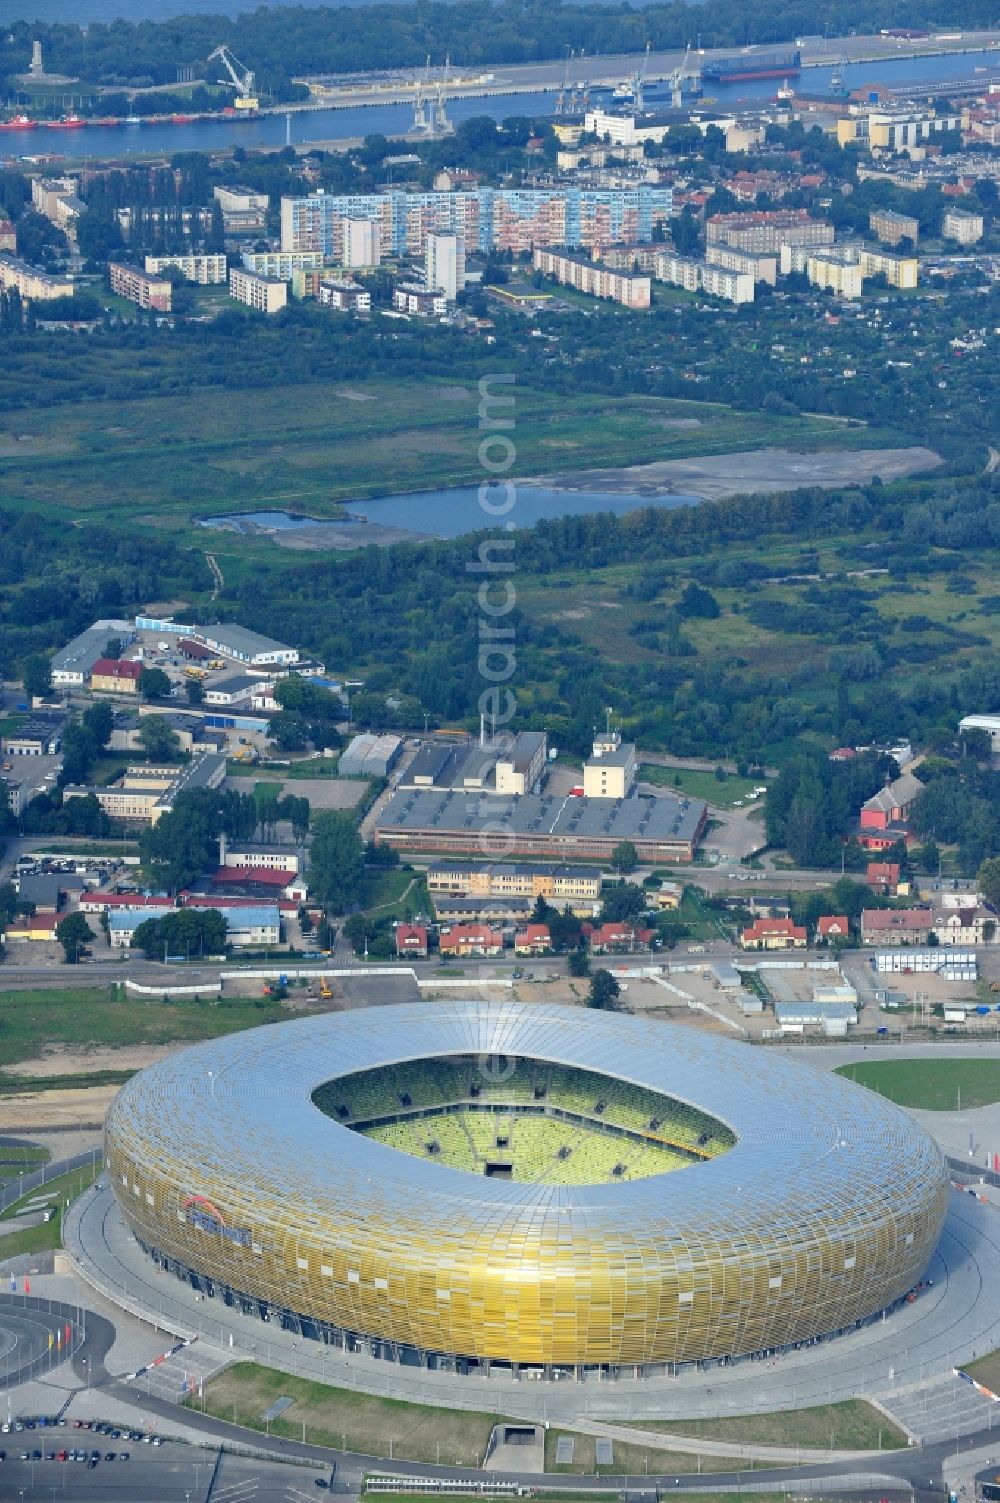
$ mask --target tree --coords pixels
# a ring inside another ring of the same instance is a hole
[[[224,952],[227,942],[228,921],[223,913],[216,909],[201,910],[182,908],[166,914],[160,919],[151,919],[138,926],[132,938],[132,948],[141,949],[149,959],[162,959],[171,955],[202,956]]]
[[[198,679],[192,679],[187,682],[186,692],[189,704],[193,706],[199,705],[203,702],[205,695],[204,685]]]
[[[180,751],[180,742],[177,734],[164,717],[158,714],[147,714],[141,718],[137,736],[149,759],[155,762],[168,761],[178,756]]]
[[[621,873],[627,873],[635,870],[638,863],[638,854],[635,846],[632,841],[624,840],[617,844],[611,854],[610,861],[611,866]]]
[[[0,885],[0,927],[10,922],[16,914],[18,907],[18,895],[12,883],[5,882]]]
[[[34,654],[25,661],[23,669],[23,680],[26,697],[30,700],[36,697],[43,698],[51,693],[52,684],[49,660],[41,654]]]
[[[64,786],[68,784],[82,784],[88,781],[93,764],[98,754],[98,744],[92,731],[84,724],[74,720],[65,727],[62,738],[62,754],[63,758],[59,781]]]
[[[344,913],[355,902],[364,864],[364,847],[351,815],[344,811],[329,811],[316,816],[310,853],[309,879],[312,890],[322,905],[336,913]]]
[[[75,965],[78,961],[80,948],[94,940],[95,936],[83,914],[75,913],[69,915],[56,926],[56,937],[63,949],[66,963]]]
[[[302,716],[293,711],[283,710],[270,719],[270,733],[278,748],[287,752],[294,752],[306,750],[308,743],[308,727]]]
[[[623,883],[614,887],[609,887],[606,891],[602,905],[601,914],[602,922],[619,922],[632,919],[644,911],[647,905],[645,892],[634,883]]]
[[[585,977],[589,974],[590,960],[588,952],[580,948],[573,948],[568,955],[568,972],[570,976],[580,978]]]
[[[172,810],[162,816],[141,838],[141,851],[144,862],[155,867],[157,879],[174,891],[193,882],[200,874],[217,866],[217,840],[224,826],[222,799],[217,791],[206,789],[190,789],[179,794]]]
[[[611,972],[604,968],[599,968],[592,974],[587,1002],[588,1007],[599,1009],[613,1009],[620,992],[619,984]]]
[[[990,905],[994,907],[1000,906],[1000,857],[993,857],[983,861],[979,868],[977,875],[977,885],[979,890]]]
[[[154,667],[143,668],[139,678],[139,692],[143,699],[162,699],[171,697],[172,687],[169,677],[162,669]]]
[[[562,912],[552,909],[545,920],[549,926],[551,940],[554,950],[561,952],[579,947],[582,931],[581,920],[572,914],[567,904]]]
[[[114,713],[109,703],[101,701],[90,705],[84,712],[82,719],[83,724],[93,737],[98,751],[103,751],[108,745],[114,726]]]

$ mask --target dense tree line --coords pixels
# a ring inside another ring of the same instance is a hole
[[[243,62],[256,70],[261,88],[283,99],[293,94],[292,76],[312,70],[367,70],[420,65],[428,53],[462,66],[563,57],[569,49],[590,54],[642,50],[649,40],[655,48],[682,47],[692,39],[696,22],[704,46],[719,47],[786,41],[798,34],[876,30],[889,25],[936,26],[942,17],[930,0],[813,0],[763,0],[751,9],[732,0],[704,0],[695,13],[679,0],[637,8],[614,4],[573,5],[541,0],[506,0],[497,5],[478,0],[449,5],[429,0],[420,4],[367,6],[361,24],[356,6],[262,8],[234,17],[199,15],[154,22],[71,25],[16,22],[8,29],[0,54],[0,73],[27,72],[34,37],[42,41],[48,68],[91,81],[123,86],[174,82],[178,64],[192,64],[209,83],[218,75],[206,68],[208,55],[221,41],[230,44]],[[990,26],[995,18],[987,0],[953,0],[947,23],[955,30]]]

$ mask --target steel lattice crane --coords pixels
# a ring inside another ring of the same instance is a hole
[[[209,56],[208,63],[217,59],[221,61],[236,92],[235,109],[243,111],[256,111],[260,105],[254,89],[255,75],[253,71],[245,68],[233,55],[225,44],[216,48]],[[219,80],[221,84],[227,80]]]

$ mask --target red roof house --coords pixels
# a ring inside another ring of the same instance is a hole
[[[442,955],[474,956],[498,956],[503,950],[503,932],[493,930],[483,923],[470,925],[456,925],[440,932],[439,948]]]
[[[548,925],[543,923],[529,923],[525,928],[515,934],[514,945],[515,953],[519,955],[538,955],[548,953],[552,947],[551,935]]]
[[[898,863],[874,861],[867,863],[866,880],[868,885],[872,890],[887,893],[895,892],[900,880],[900,867]]]
[[[428,937],[426,927],[416,925],[400,924],[396,930],[396,945],[397,955],[421,958],[426,958],[428,951]]]
[[[849,937],[850,931],[848,917],[841,915],[825,915],[819,917],[817,921],[817,938],[820,942],[829,943],[837,939]]]
[[[933,911],[927,908],[887,909],[863,910],[861,918],[861,940],[864,945],[895,943],[925,945],[934,922]]]
[[[805,947],[807,943],[807,933],[804,927],[796,926],[791,919],[781,918],[758,918],[753,924],[741,932],[741,946],[746,949],[758,949],[773,950]]]

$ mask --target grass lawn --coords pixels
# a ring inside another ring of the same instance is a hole
[[[1000,1101],[1000,1060],[961,1058],[887,1061],[874,1061],[841,1066],[837,1072],[903,1106],[939,1111],[953,1111],[962,1108],[976,1108]]]
[[[61,1228],[61,1216],[66,1203],[78,1196],[92,1184],[102,1171],[103,1164],[98,1160],[95,1164],[87,1165],[56,1178],[30,1192],[1,1215],[0,1222],[8,1222],[14,1219],[18,1208],[43,1196],[49,1197],[49,1202],[57,1207],[57,1213],[49,1222],[25,1228],[0,1237],[0,1261],[22,1255],[57,1249],[62,1245]]]
[[[165,1002],[138,1000],[113,984],[105,988],[74,988],[0,992],[0,1072],[0,1085],[10,1085],[16,1078],[14,1067],[21,1061],[38,1058],[46,1045],[65,1045],[78,1051],[93,1047],[192,1042],[216,1037],[282,1018],[282,1008],[264,999],[226,998],[218,1003],[209,987],[204,1001]],[[24,1078],[22,1085],[39,1088],[43,1084],[37,1077]],[[70,1078],[65,1084],[82,1083]],[[59,1069],[55,1059],[53,1074]]]
[[[1000,1392],[1000,1351],[996,1351],[974,1361],[963,1365],[963,1369],[994,1392]]]
[[[352,1450],[369,1456],[388,1453],[391,1439],[394,1459],[479,1467],[493,1427],[503,1416],[471,1411],[457,1411],[385,1399],[292,1376],[249,1362],[240,1362],[222,1372],[205,1384],[204,1399],[188,1400],[190,1407],[203,1408],[210,1414],[264,1432],[263,1413],[281,1396],[295,1401],[282,1417],[270,1424],[270,1433],[302,1440],[303,1422],[308,1443]]]
[[[550,1428],[545,1435],[545,1468],[547,1473],[574,1475],[655,1475],[670,1472],[675,1474],[717,1471],[753,1470],[749,1460],[713,1456],[700,1458],[696,1455],[647,1447],[613,1439],[613,1463],[598,1467],[596,1463],[596,1437],[567,1430]],[[574,1456],[572,1463],[556,1464],[557,1443],[560,1436],[570,1436],[574,1442]]]
[[[629,1421],[634,1428],[751,1444],[795,1446],[849,1450],[901,1449],[907,1445],[907,1436],[864,1400],[851,1400],[820,1407],[756,1415],[736,1416],[707,1420]]]
[[[717,779],[713,772],[663,767],[657,764],[641,763],[637,775],[639,779],[681,795],[703,800],[722,808],[731,808],[737,800],[745,802],[752,797],[754,786],[761,786],[760,778],[741,778],[734,774],[727,775],[724,780]]]
[[[363,912],[395,918],[405,918],[414,914],[430,912],[430,900],[423,874],[412,870],[405,871],[398,868],[380,869],[369,868],[365,870],[359,900]]]

